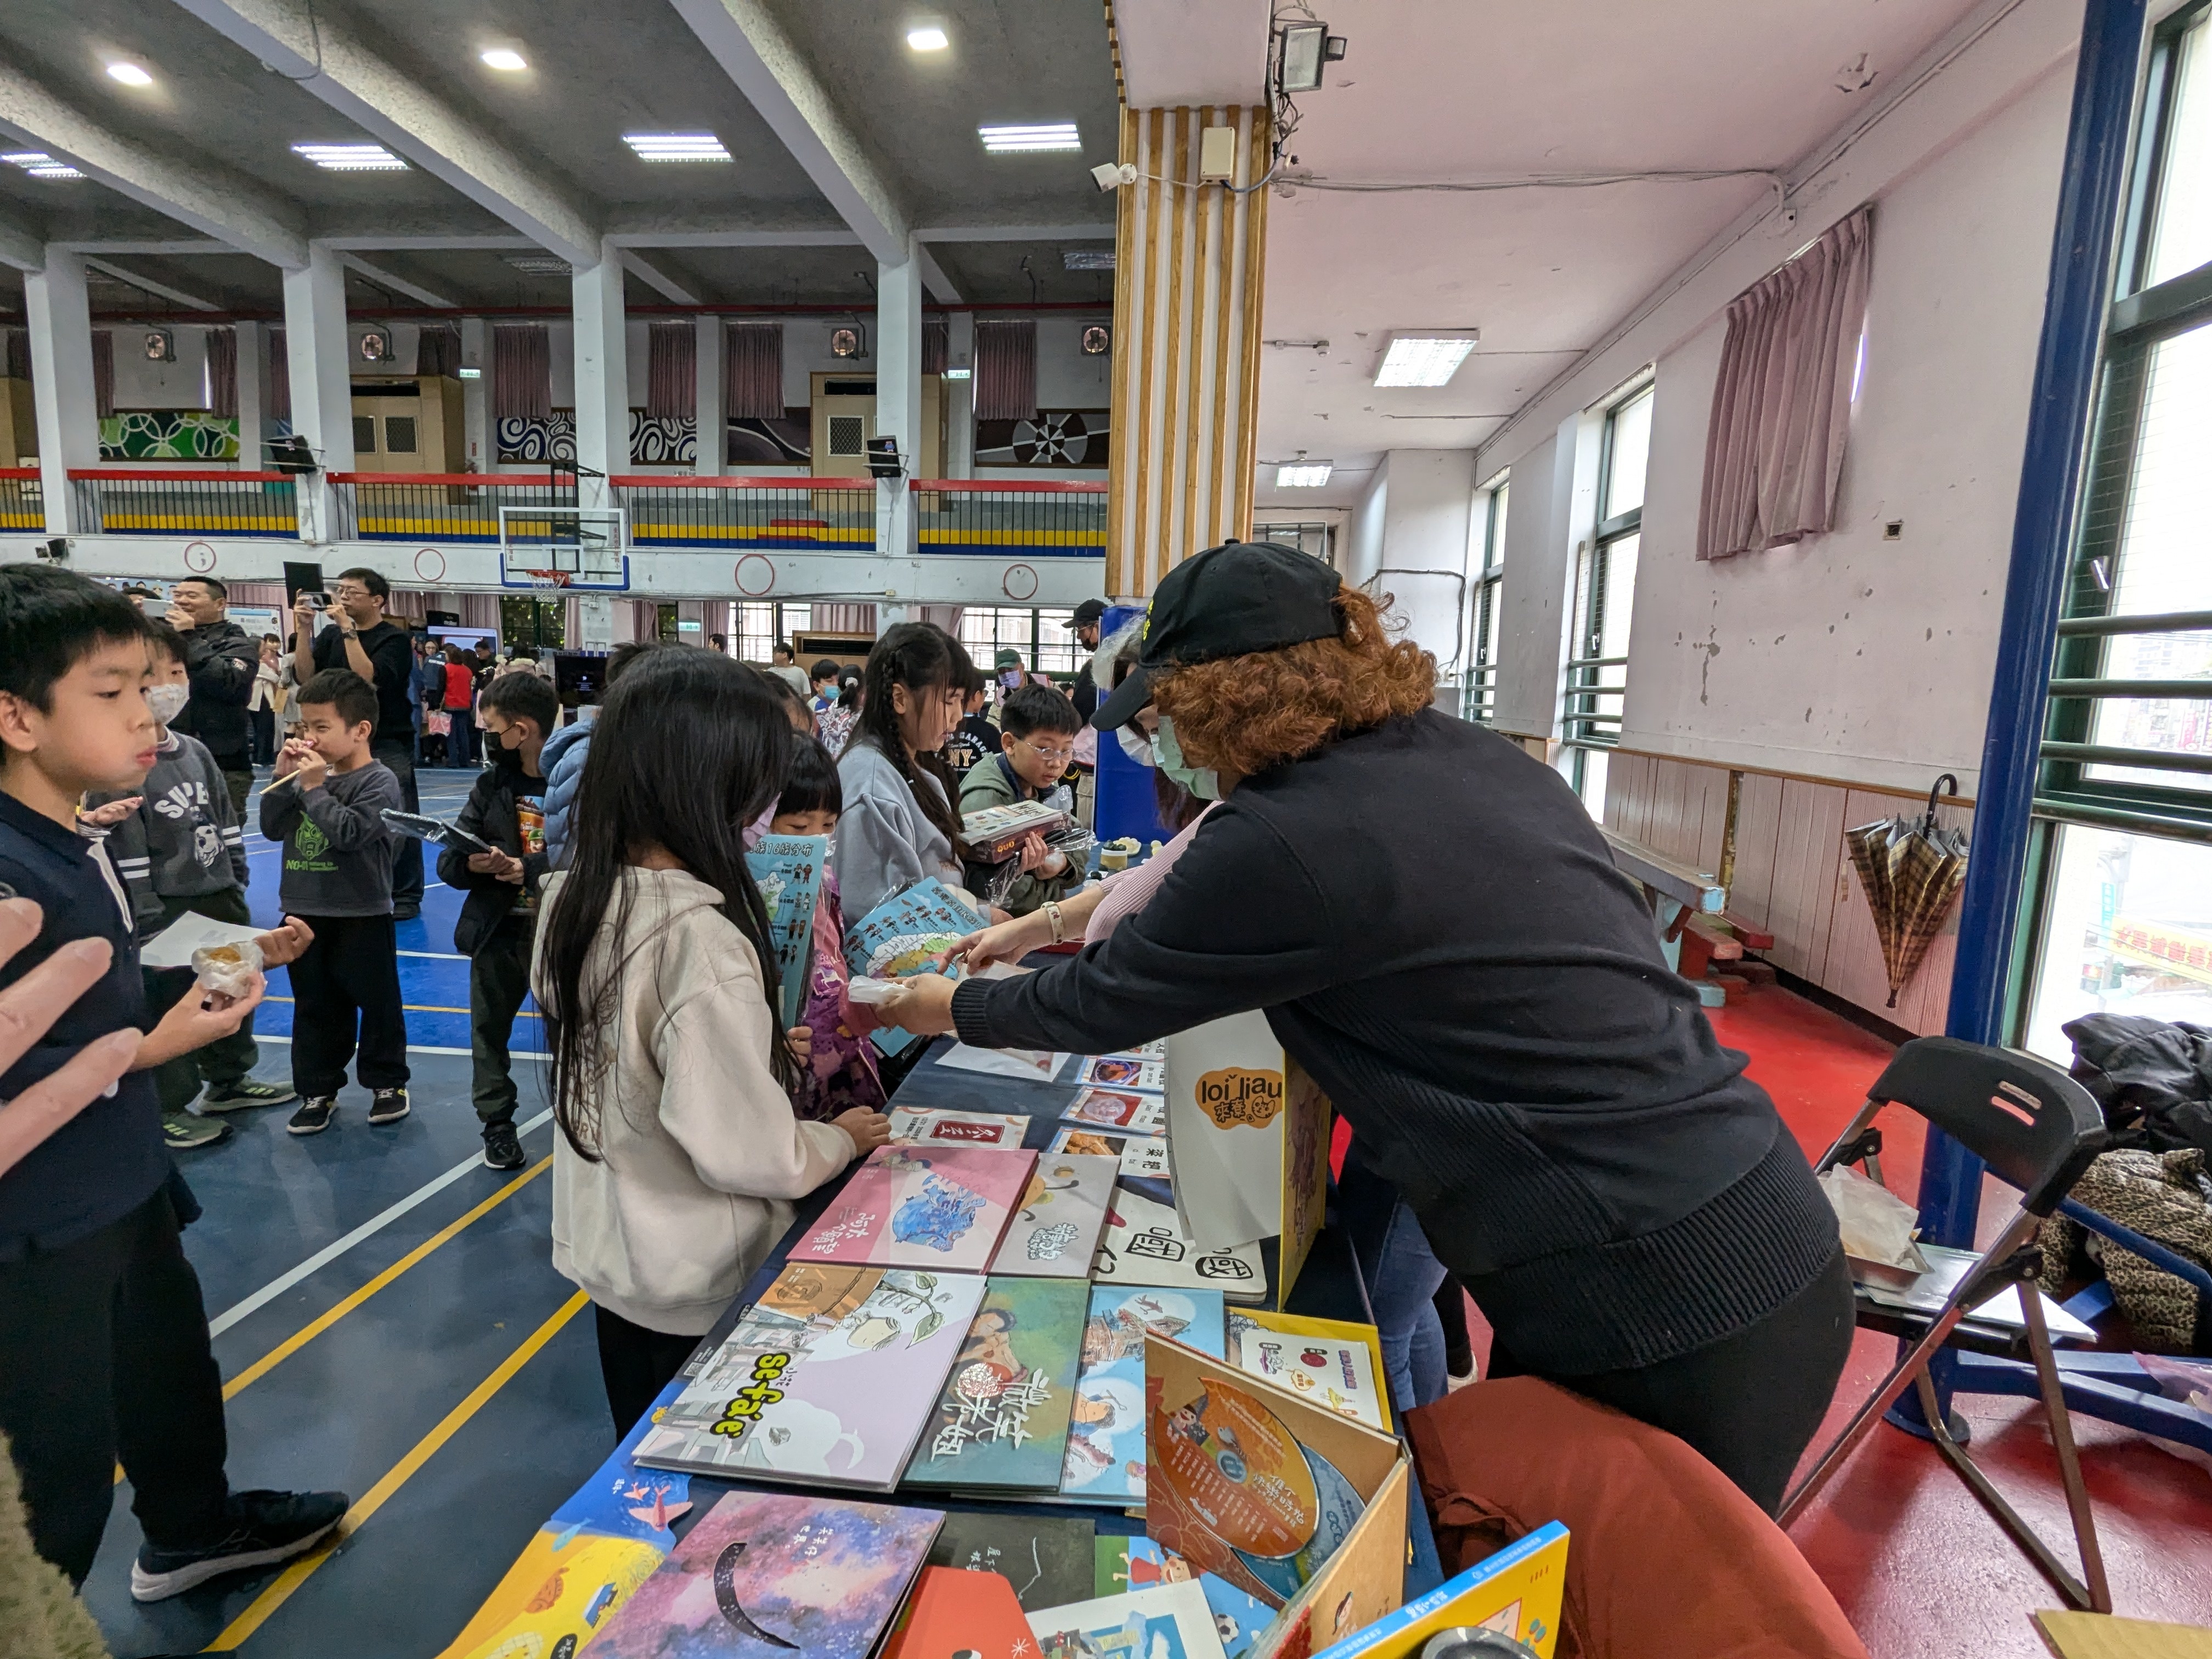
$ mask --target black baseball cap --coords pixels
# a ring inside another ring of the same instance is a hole
[[[1273,544],[1231,541],[1197,554],[1167,573],[1146,611],[1138,666],[1100,707],[1091,723],[1103,732],[1124,725],[1152,701],[1151,673],[1340,635],[1342,625],[1333,602],[1341,583],[1336,571],[1312,556]]]
[[[1102,621],[1108,607],[1103,599],[1094,598],[1085,601],[1073,610],[1071,620],[1071,627],[1078,627],[1097,624]]]

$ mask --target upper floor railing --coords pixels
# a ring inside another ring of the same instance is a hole
[[[336,539],[490,544],[501,541],[500,508],[575,505],[576,491],[574,474],[565,472],[541,474],[434,474],[336,472],[329,475],[336,511]]]
[[[950,479],[915,480],[908,483],[915,500],[918,545],[921,553],[1103,557],[1105,550],[1107,483],[1085,482]]]
[[[836,552],[871,551],[876,545],[876,489],[867,478],[617,475],[608,480],[628,515],[628,541],[636,549],[754,551],[796,550]]]
[[[42,532],[45,527],[44,506],[40,470],[36,468],[0,468],[0,530]]]
[[[295,478],[286,473],[166,466],[70,469],[76,528],[82,533],[296,538],[299,532]]]

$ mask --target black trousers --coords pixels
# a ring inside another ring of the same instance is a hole
[[[249,710],[252,736],[252,760],[255,765],[273,765],[276,748],[276,712],[272,706]]]
[[[398,836],[392,866],[392,898],[395,908],[411,908],[419,909],[426,887],[421,842],[412,836]],[[389,740],[379,737],[372,744],[373,757],[392,769],[399,783],[405,811],[416,813],[421,809],[415,773],[412,732],[406,736]]]
[[[513,1121],[519,1092],[512,1075],[509,1045],[516,1016],[528,992],[535,924],[534,916],[517,914],[502,921],[471,959],[470,991],[473,1103],[482,1122]]]
[[[220,1375],[213,1358],[199,1283],[181,1245],[174,1205],[166,1188],[110,1226],[62,1249],[0,1262],[0,1427],[11,1441],[35,1550],[80,1586],[90,1571],[112,1504],[112,1470],[118,1459],[133,1486],[133,1510],[149,1541],[161,1548],[191,1548],[216,1541],[224,1532],[226,1434]]]
[[[604,1382],[618,1440],[627,1435],[650,1408],[664,1388],[682,1370],[699,1345],[701,1337],[656,1332],[635,1323],[594,1303],[595,1325]]]
[[[355,1074],[362,1086],[373,1090],[404,1086],[409,1080],[404,1017],[398,972],[393,920],[383,917],[302,917],[314,933],[313,943],[288,969],[295,1004],[292,1052],[292,1084],[302,1097],[334,1096],[343,1087],[347,1066],[359,1055]]]
[[[1771,1515],[1778,1511],[1791,1474],[1825,1416],[1850,1351],[1855,1325],[1853,1290],[1841,1249],[1806,1288],[1759,1321],[1700,1349],[1652,1365],[1594,1375],[1546,1378],[1686,1440]],[[1490,1375],[1494,1378],[1528,1373],[1500,1344],[1493,1346]]]
[[[472,708],[447,710],[451,719],[452,735],[448,744],[447,766],[452,767],[465,767],[473,763],[476,758],[476,744]]]

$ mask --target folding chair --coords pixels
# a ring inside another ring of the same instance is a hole
[[[1816,1164],[1816,1172],[1878,1155],[1881,1138],[1874,1120],[1890,1103],[1910,1107],[1984,1160],[1991,1172],[2021,1192],[2020,1206],[1987,1250],[1977,1257],[1935,1316],[1901,1314],[1858,1296],[1858,1322],[1899,1333],[1908,1344],[1893,1370],[1785,1501],[1778,1519],[1786,1528],[1909,1386],[1915,1387],[1935,1443],[1999,1524],[2075,1606],[2109,1613],[2111,1598],[2045,1316],[2034,1283],[2041,1267],[2035,1234],[2108,1139],[2100,1112],[2089,1093],[2065,1073],[2027,1055],[1943,1037],[1929,1037],[1903,1045],[1874,1085],[1865,1105]],[[1936,1349],[1958,1340],[1960,1321],[2008,1285],[2018,1285],[2027,1337],[2057,1455],[2086,1583],[2075,1577],[2002,1496],[1949,1431],[1929,1376],[1929,1364]]]

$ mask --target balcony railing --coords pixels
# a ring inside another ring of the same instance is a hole
[[[339,539],[495,544],[501,538],[500,507],[574,506],[577,494],[573,473],[544,475],[443,474],[335,472],[330,475]]]
[[[46,528],[40,470],[33,468],[0,468],[0,530],[40,532]]]
[[[1011,555],[1103,557],[1105,550],[1107,484],[1085,482],[943,479],[910,481],[915,500],[918,543],[924,554]]]
[[[167,467],[123,468],[71,469],[69,473],[79,528],[83,533],[297,538],[298,531],[295,479],[287,473]]]
[[[872,479],[843,478],[708,477],[633,475],[611,477],[618,502],[628,511],[629,545],[643,549],[865,552],[874,550],[876,539],[876,491]]]

